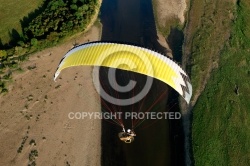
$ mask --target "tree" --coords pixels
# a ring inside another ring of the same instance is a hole
[[[71,7],[70,8],[73,10],[77,10],[77,5],[73,4],[69,6]]]
[[[39,41],[35,38],[32,38],[31,41],[31,45],[33,46],[37,46],[38,42]]]
[[[0,50],[0,60],[5,59],[7,56],[7,52],[4,50]]]

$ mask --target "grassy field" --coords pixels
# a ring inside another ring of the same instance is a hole
[[[22,31],[20,21],[21,20],[30,13],[34,11],[36,9],[42,4],[44,0],[36,0],[31,2],[30,0],[17,0],[19,1],[13,0],[6,1],[4,0],[0,0],[0,40],[2,43],[3,44],[8,43],[11,39],[12,30],[14,29],[15,30],[19,33],[23,32]]]
[[[192,39],[191,49],[193,62],[191,70],[192,72],[192,79],[196,92],[202,86],[205,77],[209,73],[209,79],[203,92],[197,102],[193,110],[193,126],[192,130],[193,140],[193,148],[195,165],[200,166],[209,165],[218,165],[223,166],[225,165],[240,166],[250,165],[250,101],[250,47],[250,24],[248,20],[250,17],[250,2],[237,1],[237,4],[233,4],[224,5],[229,2],[218,1],[207,4],[193,0],[191,8],[200,8],[195,5],[199,5],[207,12],[202,14],[201,20],[195,21],[199,28],[195,30],[191,28],[189,29],[194,35],[189,38]],[[239,87],[239,94],[236,94],[235,87]],[[210,12],[213,17],[206,15]]]
[[[191,9],[190,12],[189,30],[185,33],[188,33],[188,37],[186,41],[186,47],[189,47],[190,51],[189,54],[192,54],[191,59],[190,66],[192,66],[191,70],[192,86],[193,84],[194,94],[195,94],[204,89],[204,86],[206,83],[212,70],[218,66],[218,60],[220,53],[224,47],[225,43],[230,37],[231,26],[233,21],[234,4],[226,0],[221,1],[219,0],[211,2],[206,2],[198,0],[192,0],[190,5]]]

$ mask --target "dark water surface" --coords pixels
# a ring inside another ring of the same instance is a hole
[[[180,148],[173,146],[178,143],[176,140],[182,141],[179,137],[178,133],[181,129],[171,126],[180,124],[180,120],[171,122],[166,119],[155,121],[153,125],[147,127],[147,125],[153,123],[150,121],[146,122],[134,130],[137,135],[134,142],[131,144],[125,144],[118,139],[117,134],[121,131],[121,127],[112,125],[104,120],[102,124],[102,165],[105,166],[134,166],[132,165],[138,166],[142,165],[147,166],[159,166],[178,165],[183,162],[176,162],[177,153],[180,153]],[[103,0],[100,18],[103,26],[102,33],[102,41],[116,41],[124,43],[129,43],[146,47],[160,52],[164,52],[164,48],[157,42],[157,35],[151,0]],[[153,85],[149,93],[146,97],[147,104],[143,103],[143,108],[146,110],[150,104],[153,104],[157,97],[167,90],[168,86],[158,80],[154,80]],[[121,76],[116,78],[120,84],[127,83],[121,80],[129,80],[131,79],[136,80],[139,86],[144,86],[144,84],[146,77],[142,75],[119,70],[116,72]],[[104,80],[107,76],[107,68],[101,68],[100,73],[100,80],[104,83],[111,94],[117,94],[108,85],[108,80]],[[169,111],[169,106],[167,103],[167,97],[158,103],[154,108],[155,110],[163,112]],[[132,110],[130,105],[126,107],[120,107],[124,112]],[[181,161],[182,160],[181,155],[179,155]],[[139,103],[134,106],[138,107]],[[127,127],[132,127],[128,125]]]

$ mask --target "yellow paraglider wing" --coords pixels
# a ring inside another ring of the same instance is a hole
[[[101,66],[121,69],[130,71],[146,75],[160,80],[171,86],[173,88],[189,103],[192,93],[192,87],[189,78],[186,73],[182,70],[180,66],[170,59],[158,53],[148,49],[136,46],[131,45],[114,43],[102,42],[95,42],[91,43],[87,43],[79,46],[72,49],[64,56],[59,65],[55,74],[54,79],[55,80],[63,69],[73,66],[85,65],[96,66]]]

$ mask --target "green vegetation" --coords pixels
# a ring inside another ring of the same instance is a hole
[[[6,87],[7,87],[7,83],[11,80],[11,73],[15,71],[20,71],[20,67],[18,65],[20,62],[26,60],[30,54],[43,49],[49,47],[53,46],[63,41],[68,37],[85,30],[89,24],[93,16],[97,11],[99,7],[99,0],[75,0],[71,1],[65,0],[44,0],[43,5],[38,9],[29,14],[28,16],[21,19],[22,27],[15,30],[16,36],[12,34],[11,45],[0,45],[0,93],[4,93],[8,91]],[[10,3],[9,1],[2,3],[9,7],[8,10],[15,10],[17,4]],[[29,66],[28,69],[31,70],[37,67],[35,66]],[[2,26],[0,29],[8,29],[10,26],[7,28]],[[16,10],[25,10],[24,7]],[[1,5],[2,7],[5,5]],[[14,19],[18,20],[17,18]]]
[[[28,138],[28,136],[26,136],[22,138],[22,141],[20,146],[17,151],[19,153],[21,153],[24,145],[26,142]]]
[[[48,4],[43,12],[34,19],[32,21],[28,26],[24,28],[24,32],[25,38],[31,39],[30,43],[33,46],[37,46],[41,42],[45,42],[37,39],[46,39],[46,42],[52,43],[56,43],[60,38],[74,34],[85,29],[90,21],[92,16],[95,14],[96,5],[98,4],[97,0],[75,0],[71,1],[55,0],[51,0]]]
[[[190,28],[189,31],[194,36],[189,36],[189,40],[193,39],[191,44],[192,60],[192,80],[196,91],[204,83],[205,75],[212,71],[210,78],[205,88],[193,110],[193,126],[192,130],[193,136],[193,146],[195,165],[200,166],[209,165],[216,165],[225,166],[229,165],[236,166],[240,166],[250,165],[250,116],[249,112],[250,108],[250,88],[249,84],[250,80],[250,23],[248,20],[250,17],[250,1],[239,1],[233,6],[227,1],[205,2],[198,0],[193,0],[191,5],[190,18],[194,20],[192,26],[197,26],[200,28]],[[202,16],[200,20],[194,19],[194,17],[199,18],[200,14]],[[201,7],[205,12],[198,10]],[[216,68],[212,65],[217,62]]]
[[[220,54],[224,47],[226,41],[229,39],[230,35],[231,26],[234,18],[234,12],[235,8],[233,3],[228,1],[224,1],[205,2],[198,0],[193,0],[191,3],[190,20],[188,24],[189,28],[186,33],[188,36],[185,43],[189,50],[189,54],[192,54],[191,59],[190,66],[192,66],[191,71],[191,75],[193,88],[195,94],[202,90],[204,85],[205,85],[213,68],[216,68]]]
[[[30,0],[18,0],[20,1],[12,0],[7,1],[5,0],[0,0],[0,26],[1,24],[0,31],[0,45],[9,43],[12,39],[12,37],[17,37],[15,36],[21,33],[22,33],[22,27],[20,21],[24,19],[23,18],[29,16],[27,15],[36,9],[42,4],[44,0],[38,0],[30,2]]]
[[[35,148],[35,150],[31,150],[30,154],[29,155],[29,162],[28,166],[35,166],[36,164],[36,159],[38,156],[38,152]]]
[[[29,144],[29,145],[33,145],[36,146],[36,143],[34,139],[32,139]]]

